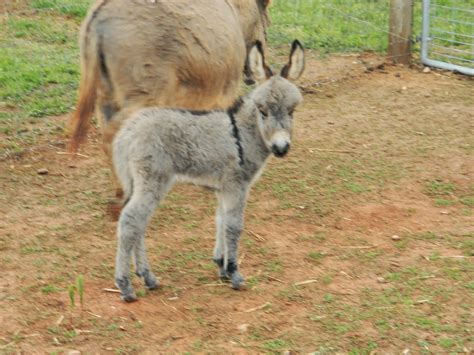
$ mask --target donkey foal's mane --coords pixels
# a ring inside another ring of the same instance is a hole
[[[239,130],[236,123],[235,116],[235,115],[239,110],[243,103],[243,99],[239,97],[229,109],[228,107],[227,113],[230,119],[231,123],[233,127],[233,132],[232,130],[233,135],[236,140],[237,148],[238,148],[239,160],[239,165],[241,165],[242,166],[244,162],[243,155],[244,154],[240,136]]]

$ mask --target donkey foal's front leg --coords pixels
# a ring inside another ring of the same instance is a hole
[[[227,224],[226,227],[226,240],[228,248],[227,259],[226,271],[227,277],[231,279],[232,288],[237,290],[245,288],[245,281],[243,277],[240,273],[238,269],[238,262],[237,253],[238,247],[241,231],[241,227],[237,227],[234,225]]]
[[[216,238],[214,251],[213,258],[214,263],[219,267],[218,276],[223,279],[228,279],[227,271],[224,266],[224,256],[226,252],[225,242],[225,213],[222,198],[217,194],[218,201],[218,205],[216,213]]]
[[[225,212],[225,253],[224,266],[228,277],[230,278],[233,289],[240,289],[245,288],[245,280],[238,270],[238,249],[240,236],[243,228],[243,218],[246,199],[246,193],[228,197],[231,197],[224,200]]]

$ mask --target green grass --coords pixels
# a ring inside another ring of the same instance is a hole
[[[439,198],[435,200],[435,205],[441,207],[445,206],[449,206],[453,205],[454,202],[453,201],[440,198]]]
[[[10,107],[21,110],[24,115],[29,118],[48,116],[69,112],[73,104],[76,90],[76,84],[79,73],[75,63],[75,59],[67,49],[53,46],[45,53],[45,45],[35,44],[30,44],[17,48],[7,48],[2,53],[0,59],[0,65],[3,69],[0,73],[0,79],[5,85],[0,91],[0,98],[7,101]]]
[[[79,54],[77,36],[79,25],[91,1],[55,1],[35,0],[30,2],[16,2],[14,8],[7,16],[0,18],[2,25],[0,32],[2,43],[2,51],[0,51],[0,108],[1,133],[8,135],[8,139],[0,144],[0,150],[6,154],[21,150],[22,146],[34,144],[36,135],[42,133],[25,129],[25,125],[38,122],[43,117],[60,115],[71,111],[75,101],[79,77]]]
[[[448,181],[444,181],[440,179],[434,179],[436,180],[429,181],[425,183],[425,192],[428,196],[433,197],[435,206],[442,207],[447,207],[460,204],[466,206],[466,211],[470,212],[470,208],[474,207],[474,196],[471,194],[474,190],[474,186],[466,187],[462,188],[461,186],[457,186],[453,183]]]
[[[320,252],[311,252],[309,253],[308,254],[308,259],[312,262],[316,264],[322,263],[321,262],[321,260],[326,256],[324,253]]]
[[[469,256],[474,256],[474,233],[470,233],[470,234],[463,235],[463,240],[458,246],[463,252],[464,255]]]
[[[41,288],[41,292],[45,294],[55,293],[61,291],[60,289],[53,285],[47,285]]]
[[[272,351],[278,351],[286,349],[290,347],[290,343],[282,339],[272,339],[274,340],[269,340],[264,342],[262,347],[267,350]]]
[[[303,1],[283,0],[274,2],[271,11],[273,23],[269,33],[269,40],[272,45],[280,45],[290,43],[293,39],[298,38],[308,47],[321,50],[325,52],[371,50],[383,51],[386,47],[386,37],[385,33],[388,21],[388,2],[358,1],[351,0],[347,1],[333,1],[315,0]]]
[[[41,10],[47,10],[52,12],[56,12],[81,19],[86,15],[91,0],[31,0],[31,6],[36,9]]]
[[[6,25],[0,32],[0,37],[4,37],[0,54],[0,122],[2,133],[8,135],[8,140],[3,141],[0,145],[0,150],[6,154],[21,150],[22,146],[34,144],[36,140],[36,136],[42,133],[34,129],[25,126],[39,121],[41,117],[58,115],[70,112],[74,104],[79,76],[78,57],[78,51],[76,35],[78,24],[73,21],[53,15],[42,13],[29,15],[9,16],[5,21]],[[43,128],[40,130],[50,134],[51,129]]]
[[[428,183],[427,183],[426,187],[428,194],[432,195],[433,196],[443,196],[452,194],[455,190],[456,189],[453,183],[435,180]]]
[[[460,201],[464,204],[470,207],[474,207],[474,195],[472,196],[470,196],[462,197]]]

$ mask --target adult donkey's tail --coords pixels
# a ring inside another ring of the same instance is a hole
[[[91,118],[95,110],[95,104],[100,72],[100,64],[98,42],[98,37],[90,34],[91,23],[96,15],[101,6],[100,5],[91,11],[88,17],[83,23],[81,31],[81,77],[76,108],[71,117],[69,127],[69,134],[70,138],[69,151],[76,152],[80,145],[85,141],[88,129],[90,125]]]

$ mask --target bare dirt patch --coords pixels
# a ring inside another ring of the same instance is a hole
[[[398,353],[408,348],[414,353],[470,352],[474,347],[472,329],[473,269],[474,123],[473,82],[465,77],[433,71],[426,75],[417,68],[382,66],[383,59],[368,55],[324,58],[311,57],[302,87],[305,92],[305,103],[296,116],[295,146],[287,160],[273,159],[259,183],[254,187],[246,214],[246,230],[241,243],[241,267],[250,288],[240,293],[219,282],[211,258],[213,244],[215,199],[208,191],[186,186],[176,187],[158,211],[147,233],[147,245],[154,271],[161,278],[162,288],[153,292],[143,291],[139,303],[123,304],[116,294],[102,291],[114,287],[115,224],[105,217],[106,199],[113,194],[109,174],[95,131],[81,153],[85,156],[72,159],[64,154],[64,141],[39,123],[34,128],[48,132],[36,138],[37,144],[0,162],[0,252],[3,271],[0,281],[0,348],[2,352],[59,352],[75,349],[85,352],[251,352],[307,352]],[[67,291],[78,275],[85,275],[85,305],[72,307]],[[50,126],[66,117],[49,119]],[[37,174],[43,167],[49,174]],[[144,290],[137,279],[137,289]]]

